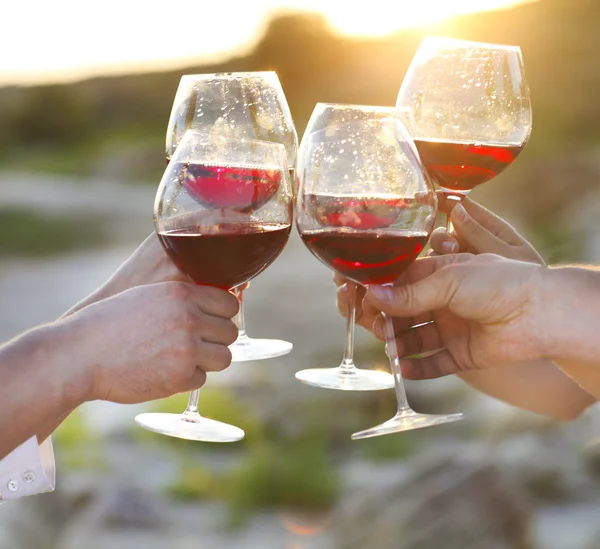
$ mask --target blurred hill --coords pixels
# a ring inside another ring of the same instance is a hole
[[[66,85],[0,88],[0,168],[4,168],[107,177],[122,180],[143,180],[156,184],[164,168],[164,134],[177,85],[181,74],[236,71],[275,70],[280,76],[300,137],[316,101],[393,105],[405,71],[422,37],[422,32],[404,31],[382,39],[356,40],[335,34],[319,15],[275,15],[252,53],[219,64],[193,66],[171,72],[119,77],[97,78]],[[542,221],[565,201],[562,191],[548,194],[543,182],[546,172],[570,175],[571,160],[584,158],[574,169],[577,176],[568,191],[587,190],[596,183],[595,166],[590,169],[588,160],[600,138],[600,68],[596,60],[600,44],[600,3],[596,0],[541,0],[511,9],[463,16],[448,24],[428,29],[428,33],[480,41],[517,44],[522,47],[532,94],[535,121],[532,139],[516,166],[500,177],[505,183],[477,191],[482,197],[492,193],[501,210],[515,210],[514,195],[534,222]],[[523,175],[534,182],[523,189]],[[564,189],[567,183],[560,179],[555,185]],[[556,170],[550,166],[565,159]]]

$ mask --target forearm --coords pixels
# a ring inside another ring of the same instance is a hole
[[[119,291],[111,288],[110,281],[98,289],[73,306],[58,318],[63,319],[75,313],[88,306],[111,296]]]
[[[507,366],[500,369],[493,369],[482,371],[465,372],[457,375],[467,383],[477,390],[490,396],[514,406],[561,421],[568,421],[576,418],[595,402],[596,398],[584,390],[552,362],[547,360],[532,362]]]
[[[559,368],[590,394],[600,397],[600,339],[598,335],[600,331],[600,270],[588,267],[564,267],[548,269],[547,279],[538,297],[542,312],[540,329],[543,335],[542,342],[542,351],[546,357],[553,359]]]
[[[26,333],[0,347],[0,402],[2,402],[2,414],[0,414],[0,459],[35,434],[41,443],[74,408],[84,401],[85,389],[77,357],[77,335],[66,330],[63,323],[59,322],[41,327]]]

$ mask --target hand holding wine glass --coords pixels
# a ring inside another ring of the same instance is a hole
[[[292,191],[284,146],[279,144],[246,139],[234,140],[188,130],[168,165],[157,192],[154,210],[155,227],[164,248],[174,264],[196,284],[231,290],[257,276],[275,260],[286,244],[291,230],[292,214]],[[182,415],[168,414],[140,414],[135,421],[144,428],[174,437],[215,442],[228,442],[242,439],[244,434],[241,429],[202,417],[198,413],[198,391],[193,391],[187,409]],[[227,174],[233,171],[245,172],[244,185],[250,191],[241,194],[248,202],[229,203],[229,207],[215,201],[213,191],[206,198],[198,190],[198,178],[207,178],[210,189],[229,184]],[[257,206],[254,201],[265,186],[276,190]]]
[[[251,139],[283,144],[292,181],[296,160],[298,140],[286,98],[276,73],[272,72],[237,72],[212,74],[184,75],[181,79],[175,98],[166,135],[166,157],[170,159],[186,130],[192,129],[204,132],[208,135],[235,140]],[[252,166],[239,166],[217,167],[189,167],[189,193],[213,207],[248,213],[268,202],[278,189],[277,172],[273,178],[268,174],[257,174]],[[234,362],[266,359],[284,355],[290,352],[293,346],[290,342],[273,339],[253,339],[246,335],[244,309],[241,288],[237,288],[236,293],[240,301],[240,311],[236,319],[239,330],[238,341],[231,347]],[[246,182],[256,177],[260,180],[260,185],[249,186]]]
[[[532,126],[532,117],[529,90],[525,77],[522,55],[519,47],[430,37],[423,40],[416,53],[401,86],[396,104],[398,117],[403,122],[414,141],[424,166],[434,180],[450,198],[459,201],[474,188],[498,175],[516,159],[529,139]]]
[[[422,251],[434,226],[436,213],[436,198],[434,189],[420,163],[413,143],[400,122],[389,112],[382,116],[380,107],[317,104],[308,127],[320,127],[319,120],[324,119],[323,129],[306,132],[300,148],[298,172],[300,185],[297,201],[297,226],[303,242],[316,257],[340,275],[366,287],[393,284]],[[353,439],[383,435],[462,419],[462,414],[438,416],[415,413],[408,405],[402,379],[392,320],[386,317],[386,341],[398,404],[397,416],[383,424],[354,434]],[[325,369],[300,372],[300,379],[318,383],[320,377],[329,375]]]

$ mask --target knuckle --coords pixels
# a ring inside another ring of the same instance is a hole
[[[236,326],[234,322],[230,321],[226,324],[224,332],[225,342],[228,346],[232,344],[237,340],[239,333],[238,327]]]
[[[209,349],[204,353],[204,358],[208,368],[213,371],[221,371],[227,368],[231,364],[232,356],[230,349],[223,345],[211,345]]]

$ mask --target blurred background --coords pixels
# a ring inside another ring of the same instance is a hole
[[[61,0],[50,3],[35,0],[4,5],[0,73],[0,340],[54,318],[103,282],[151,230],[154,193],[163,171],[166,124],[180,76],[186,73],[275,70],[282,82],[300,137],[316,101],[393,106],[405,71],[424,34],[521,45],[532,95],[535,131],[517,164],[471,195],[518,226],[551,262],[600,262],[600,71],[595,60],[600,43],[600,3],[596,0],[507,0],[231,1],[173,0],[164,4],[126,0],[90,4]],[[280,259],[254,282],[246,300],[249,335],[287,338],[296,345],[290,356],[254,364],[239,364],[210,379],[200,398],[202,413],[244,427],[245,441],[224,446],[185,442],[140,431],[132,421],[140,409],[182,411],[186,394],[139,408],[91,402],[70,416],[54,437],[59,468],[57,492],[0,506],[0,549],[208,548],[357,549],[482,549],[597,549],[600,545],[598,482],[600,471],[599,421],[595,408],[572,423],[561,424],[510,408],[474,392],[455,378],[408,384],[409,398],[416,411],[466,413],[465,422],[352,443],[349,434],[390,417],[394,409],[393,391],[353,394],[309,388],[295,381],[292,374],[303,367],[336,367],[341,359],[344,323],[335,310],[331,274],[293,237]],[[384,348],[366,333],[358,332],[357,365],[385,368]]]

